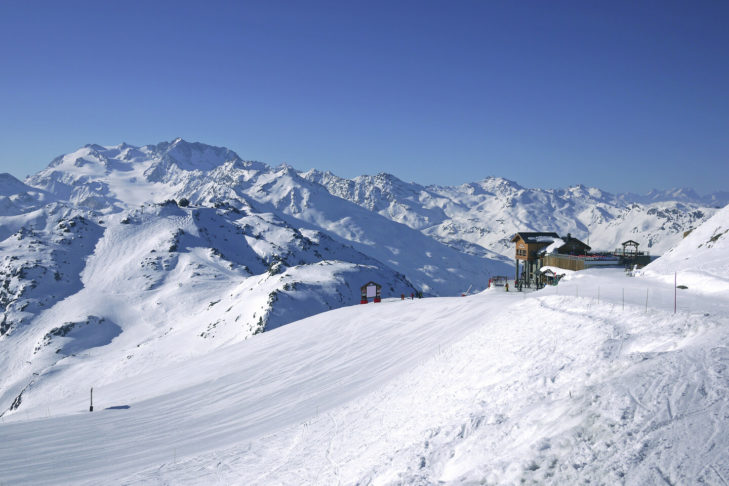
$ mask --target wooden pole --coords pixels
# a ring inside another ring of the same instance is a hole
[[[92,412],[93,412],[93,386],[90,391],[90,407],[89,411]]]

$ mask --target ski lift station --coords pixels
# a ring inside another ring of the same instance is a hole
[[[649,253],[638,251],[639,243],[632,240],[628,240],[622,243],[622,248],[609,252],[592,252],[591,247],[569,234],[561,237],[555,232],[519,232],[512,237],[511,242],[515,244],[515,259],[516,264],[515,279],[528,286],[532,284],[541,285],[545,283],[545,277],[540,270],[544,266],[560,268],[575,271],[597,267],[631,267],[635,265],[643,266],[651,261]]]

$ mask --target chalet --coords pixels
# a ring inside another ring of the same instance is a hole
[[[597,267],[620,267],[631,268],[636,265],[641,266],[651,262],[650,254],[638,250],[639,245],[636,241],[628,240],[622,243],[622,249],[618,249],[612,252],[592,252],[591,247],[568,233],[567,236],[560,237],[557,233],[549,232],[518,232],[509,240],[515,244],[516,271],[515,279],[528,286],[534,283],[541,285],[548,279],[554,282],[558,280],[556,275],[551,275],[539,271],[543,267],[554,267],[574,271]]]
[[[572,270],[579,270],[593,266],[619,263],[616,257],[611,256],[607,257],[599,255],[590,254],[591,247],[568,233],[567,236],[561,237],[556,233],[550,232],[519,232],[510,240],[516,244],[516,280],[520,280],[529,287],[532,283],[539,285],[544,283],[544,274],[540,273],[540,269],[544,266],[549,266]]]
[[[516,251],[516,267],[515,280],[521,280],[528,284],[538,278],[538,271],[541,266],[539,252],[554,243],[554,241],[559,239],[558,234],[553,232],[519,232],[512,237],[511,242],[515,243]]]

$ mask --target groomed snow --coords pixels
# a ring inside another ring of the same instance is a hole
[[[677,314],[673,313],[674,288],[651,278],[627,278],[621,270],[591,270],[574,274],[568,282],[537,292],[489,292],[467,297],[418,299],[348,307],[321,314],[187,361],[94,388],[95,412],[89,413],[86,393],[59,402],[52,400],[6,418],[0,426],[0,467],[4,482],[14,484],[393,484],[535,483],[720,484],[729,478],[729,401],[729,326],[729,301],[689,289],[680,293]]]

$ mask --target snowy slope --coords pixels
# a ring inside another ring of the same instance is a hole
[[[51,196],[44,191],[29,186],[23,183],[11,175],[6,173],[0,173],[0,216],[3,228],[8,225],[12,225],[23,218],[12,218],[25,213],[31,212],[54,200]],[[5,229],[5,233],[0,235],[0,239],[7,237],[7,229]]]
[[[381,284],[385,298],[422,291],[427,293],[457,294],[469,287],[484,288],[491,273],[505,273],[505,263],[463,254],[420,233],[339,199],[285,167],[273,169],[261,163],[244,161],[228,149],[179,140],[141,147],[89,145],[53,161],[48,168],[27,179],[27,185],[9,176],[0,179],[3,196],[14,204],[0,219],[2,259],[0,269],[0,365],[6,370],[0,377],[0,415],[14,414],[50,395],[62,397],[74,393],[70,387],[56,389],[54,383],[76,373],[76,362],[115,356],[114,377],[133,376],[151,367],[188,358],[320,312],[359,302],[359,286],[371,280]],[[106,367],[94,366],[92,375],[99,384],[112,378]],[[161,358],[156,349],[165,345],[178,350]],[[193,203],[178,206],[185,197]]]
[[[694,296],[684,301],[675,315],[665,299],[673,290],[659,281],[626,278],[620,271],[587,272],[554,288],[529,294],[488,291],[468,298],[439,298],[348,307],[315,316],[178,364],[151,368],[135,377],[97,383],[88,377],[93,366],[115,367],[116,360],[79,361],[73,378],[55,383],[57,391],[70,385],[75,392],[61,400],[51,395],[0,422],[0,466],[5,480],[13,484],[96,484],[100,482],[131,484],[416,484],[581,484],[586,482],[640,484],[720,484],[729,474],[728,379],[723,371],[729,362],[729,303],[725,298]],[[94,384],[95,412],[88,413],[88,388]],[[158,345],[157,352],[163,357],[175,349]],[[643,306],[644,291],[650,291],[649,313]]]
[[[11,203],[0,217],[0,301],[3,313],[0,332],[0,481],[15,484],[211,484],[387,484],[540,483],[721,484],[729,479],[727,419],[729,312],[723,277],[728,266],[725,208],[635,279],[611,270],[576,272],[556,287],[530,294],[487,291],[475,296],[400,301],[416,289],[451,295],[508,267],[497,253],[507,234],[538,217],[578,235],[582,225],[598,238],[610,242],[607,230],[654,238],[656,248],[715,211],[686,202],[628,204],[598,190],[579,186],[562,191],[529,190],[495,177],[456,188],[419,187],[386,175],[349,181],[334,176],[244,161],[230,150],[177,140],[143,147],[89,145],[59,159],[25,182],[0,177],[1,196]],[[381,304],[357,305],[360,285],[370,279],[382,283],[387,300]],[[678,265],[688,287],[680,292],[675,315],[672,275]],[[88,413],[88,392],[94,386],[95,413]]]
[[[359,282],[373,280],[382,283],[384,295],[410,294],[414,289],[406,278],[368,257],[317,232],[292,228],[272,215],[261,215],[234,208],[182,207],[169,203],[105,217],[103,221],[90,221],[82,216],[49,211],[46,227],[20,231],[0,244],[4,254],[0,275],[3,280],[0,297],[4,312],[0,330],[0,365],[5,371],[0,377],[0,414],[11,413],[48,395],[65,396],[69,390],[46,392],[56,375],[74,373],[74,361],[116,357],[115,378],[134,375],[153,366],[181,360],[322,311],[359,301]],[[98,382],[111,379],[108,368],[93,367]],[[160,356],[157,349],[164,342],[178,351]]]
[[[659,259],[652,263],[643,270],[643,274],[658,277],[662,277],[670,281],[674,278],[674,273],[678,273],[682,284],[708,292],[729,293],[729,260],[726,255],[729,251],[729,206],[722,209],[706,222],[683,239],[678,245],[667,252]]]

